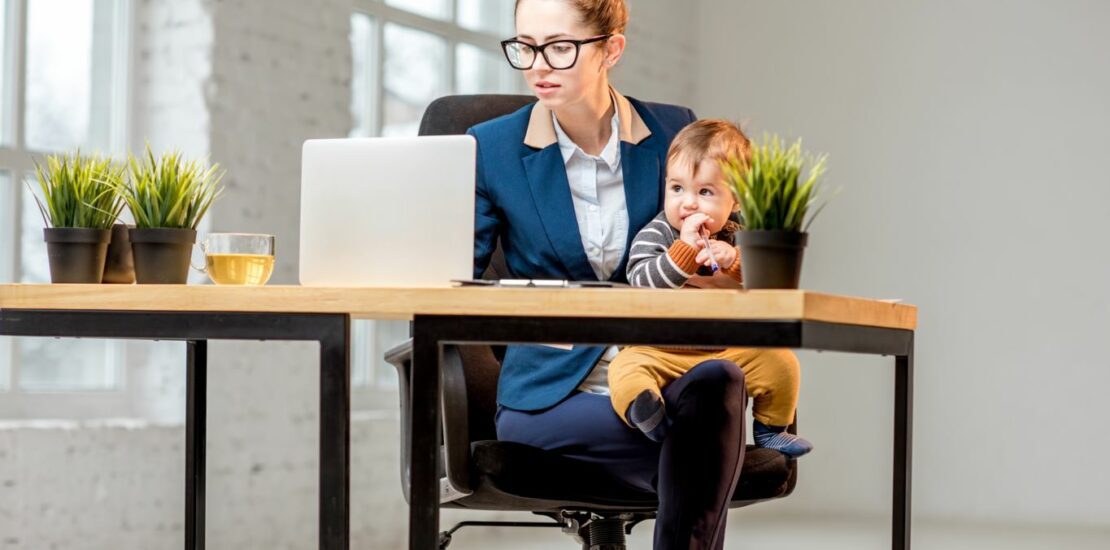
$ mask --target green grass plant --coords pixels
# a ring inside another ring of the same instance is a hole
[[[156,158],[149,145],[141,157],[129,156],[129,181],[118,189],[133,216],[137,228],[178,228],[195,230],[213,202],[222,194],[223,189],[220,182],[224,174],[216,164],[206,168],[199,160],[186,160],[179,151],[168,152]]]
[[[78,151],[71,154],[47,155],[42,164],[35,162],[35,171],[38,182],[38,194],[31,190],[45,225],[54,228],[73,228],[110,229],[117,219],[124,205],[117,191],[123,176],[124,168],[113,166],[110,159],[97,156],[84,156]]]
[[[732,158],[722,162],[722,168],[726,181],[734,190],[744,221],[744,230],[771,230],[805,232],[826,203],[820,205],[816,210],[811,209],[816,205],[821,186],[819,182],[826,171],[826,155],[815,156],[803,152],[800,138],[788,147],[777,135],[769,137],[765,135],[761,144],[753,144],[750,161],[745,163],[743,159]]]

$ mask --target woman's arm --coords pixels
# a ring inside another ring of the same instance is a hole
[[[474,279],[480,278],[485,271],[496,248],[500,225],[500,219],[497,214],[497,209],[488,191],[485,180],[480,146],[479,142],[476,161],[475,200],[474,266]],[[472,129],[466,133],[477,138]]]

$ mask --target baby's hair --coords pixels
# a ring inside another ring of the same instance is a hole
[[[750,159],[751,151],[751,142],[736,123],[722,119],[700,119],[686,126],[675,136],[670,146],[667,157],[667,166],[676,161],[689,165],[695,173],[702,162],[707,159],[726,161],[734,158],[740,160],[745,166]]]

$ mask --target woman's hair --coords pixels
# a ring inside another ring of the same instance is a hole
[[[730,159],[737,159],[746,165],[750,158],[751,150],[750,141],[737,124],[723,119],[700,119],[686,126],[675,136],[670,146],[667,157],[668,166],[675,161],[688,163],[695,172],[703,160],[710,159],[720,161],[726,161]]]
[[[628,9],[625,0],[565,0],[579,12],[582,22],[591,27],[601,34],[613,34],[624,33],[629,20]],[[516,7],[519,7],[521,0],[516,0]]]

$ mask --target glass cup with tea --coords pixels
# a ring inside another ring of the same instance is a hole
[[[273,272],[275,256],[275,236],[265,234],[230,233],[209,233],[201,245],[206,259],[205,272],[214,283],[221,285],[265,285]]]

